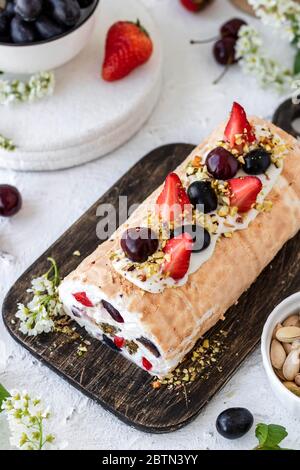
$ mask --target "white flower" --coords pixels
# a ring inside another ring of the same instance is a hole
[[[241,66],[245,73],[254,75],[262,86],[273,85],[278,91],[282,91],[285,87],[291,87],[292,82],[295,78],[292,71],[282,67],[275,61],[262,53],[262,48],[263,42],[258,32],[252,26],[243,26],[239,32],[239,37],[236,46],[236,56],[239,61],[239,65]]]
[[[12,446],[25,450],[39,450],[51,448],[55,439],[54,435],[47,432],[45,428],[46,421],[50,419],[51,414],[49,408],[44,408],[40,399],[38,398],[31,398],[26,391],[20,392],[16,390],[11,392],[11,396],[5,399],[2,404],[2,408],[7,415],[11,436],[10,441]]]
[[[54,318],[62,314],[62,305],[59,299],[58,292],[58,288],[60,281],[57,265],[53,259],[49,258],[51,263],[51,267],[45,275],[32,280],[31,287],[27,291],[34,294],[32,299],[26,306],[22,304],[18,304],[18,309],[15,316],[21,321],[19,329],[25,335],[32,336],[36,336],[42,333],[50,333],[54,328]]]
[[[53,72],[41,72],[31,77],[28,82],[22,82],[19,80],[14,80],[10,81],[6,80],[0,80],[0,104],[6,105],[15,102],[21,102],[34,101],[45,97],[52,94],[54,90],[55,82],[55,78]]]

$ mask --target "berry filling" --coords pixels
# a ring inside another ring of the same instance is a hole
[[[110,303],[104,300],[102,300],[102,304],[103,306],[113,319],[114,320],[119,323],[124,323],[124,320],[119,311],[114,308]]]
[[[155,357],[159,358],[161,355],[157,347],[148,339],[144,337],[140,337],[142,338],[137,339],[137,341],[146,347]]]
[[[115,346],[119,349],[122,349],[124,347],[125,343],[125,339],[121,337],[115,336],[114,338],[114,342]]]
[[[120,348],[115,344],[113,340],[108,337],[107,335],[103,334],[103,338],[102,339],[105,344],[110,348],[115,351],[119,352],[120,350]]]
[[[148,361],[144,356],[142,359],[142,364],[145,370],[150,371],[153,367],[153,366],[150,361]]]
[[[73,296],[77,301],[86,307],[94,307],[93,303],[90,300],[87,296],[86,292],[77,292],[79,293],[74,293]]]

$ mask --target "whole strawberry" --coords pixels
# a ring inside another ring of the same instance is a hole
[[[153,43],[148,33],[142,26],[138,20],[136,23],[125,21],[120,21],[112,25],[107,34],[105,56],[102,71],[102,76],[105,81],[114,81],[122,79],[129,74],[136,68],[147,62],[151,57],[153,50]]]
[[[210,0],[180,0],[183,6],[188,10],[195,13],[198,12],[206,6],[207,2],[208,4]]]

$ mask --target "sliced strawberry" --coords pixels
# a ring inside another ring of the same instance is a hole
[[[73,294],[73,296],[78,302],[87,307],[91,307],[95,306],[93,304],[87,296],[86,292],[80,292]]]
[[[231,112],[230,118],[227,124],[224,135],[226,140],[230,143],[231,147],[235,147],[236,143],[236,136],[240,136],[243,135],[245,142],[251,143],[255,141],[255,136],[252,127],[247,118],[244,108],[238,103],[234,102]]]
[[[183,279],[189,268],[190,260],[191,255],[193,246],[193,240],[190,234],[186,233],[186,232],[168,241],[164,249],[165,256],[165,260],[163,264],[162,269],[163,273],[168,275],[175,280]]]
[[[148,371],[152,369],[153,367],[153,366],[150,361],[149,361],[144,357],[142,357],[142,364],[144,368]]]
[[[230,192],[230,205],[237,207],[239,212],[241,213],[249,211],[255,203],[258,195],[262,189],[263,185],[259,178],[255,176],[247,176],[245,177],[235,178],[228,181],[229,188]]]
[[[121,337],[115,336],[114,339],[114,343],[117,348],[122,349],[125,344],[125,339]]]
[[[183,214],[184,210],[189,211],[191,207],[190,201],[180,179],[176,173],[171,173],[167,176],[164,187],[156,202],[158,209],[159,214],[163,221],[173,221]]]

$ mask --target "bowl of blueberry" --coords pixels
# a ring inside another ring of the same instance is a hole
[[[29,74],[56,68],[66,63],[76,56],[87,43],[93,30],[100,0],[0,0],[0,70],[8,73]]]

